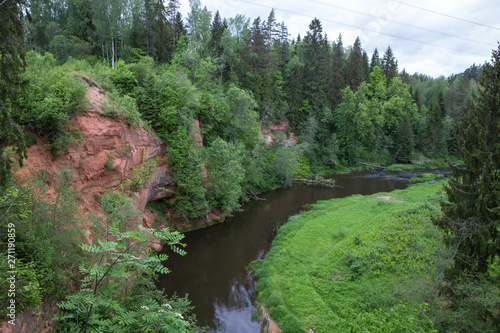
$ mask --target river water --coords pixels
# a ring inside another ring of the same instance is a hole
[[[409,178],[427,172],[449,174],[449,170],[417,170],[393,173],[371,172],[356,172],[332,176],[339,187],[332,188],[317,186],[296,185],[262,194],[263,201],[252,201],[244,205],[244,210],[227,219],[224,223],[207,228],[186,233],[183,242],[187,244],[185,257],[169,252],[170,257],[165,264],[172,272],[159,278],[158,287],[171,296],[175,291],[180,296],[188,293],[200,326],[208,326],[213,333],[258,333],[260,328],[259,323],[252,318],[255,282],[245,269],[252,261],[260,259],[265,255],[279,226],[286,222],[289,217],[300,212],[304,206],[322,200],[345,197],[355,194],[367,195],[379,192],[386,192],[407,187]]]

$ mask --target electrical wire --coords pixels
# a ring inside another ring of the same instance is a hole
[[[392,0],[393,2],[418,9],[424,11],[439,15],[457,20],[480,26],[500,31],[500,28],[469,20],[458,17],[444,13],[436,11],[422,7],[409,3],[400,1]]]
[[[459,36],[438,31],[419,26],[413,25],[408,23],[402,22],[385,17],[378,15],[371,14],[337,5],[322,1],[314,0],[307,0],[310,2],[316,3],[338,9],[365,16],[384,20],[385,21],[409,27],[420,30],[425,31],[439,35],[458,39],[470,42],[487,46],[491,46],[491,44],[480,41]]]
[[[426,42],[417,40],[410,38],[404,37],[382,32],[376,32],[379,34],[403,40],[411,41],[417,43],[421,44],[435,47],[450,50],[456,52],[465,53],[478,56],[485,57],[489,57],[485,55],[460,49],[457,49],[436,44]],[[289,13],[295,15],[311,18],[311,16],[304,14],[285,9],[274,7],[253,2],[245,0],[238,0],[238,1],[249,4],[266,8],[278,10],[282,12]],[[374,32],[369,29],[358,26],[345,23],[328,19],[321,19],[321,21],[333,23],[344,26],[369,32]]]

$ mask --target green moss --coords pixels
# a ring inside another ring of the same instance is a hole
[[[369,196],[356,195],[346,198],[319,202],[309,211],[293,217],[280,229],[268,254],[256,274],[259,279],[257,287],[260,301],[270,309],[279,326],[291,332],[301,332],[305,328],[311,328],[316,332],[343,332],[360,318],[371,318],[378,312],[393,316],[397,314],[402,318],[388,318],[386,322],[401,320],[415,322],[417,326],[411,332],[424,332],[428,327],[429,320],[418,321],[418,309],[432,291],[437,266],[439,234],[431,222],[431,216],[439,212],[439,201],[443,198],[442,184],[437,183],[415,185],[408,189]],[[394,311],[402,302],[407,304],[408,311]],[[377,324],[384,326],[384,320]]]

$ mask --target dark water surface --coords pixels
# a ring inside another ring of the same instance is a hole
[[[262,258],[268,249],[278,227],[287,221],[288,217],[298,213],[304,205],[333,198],[340,198],[356,194],[366,195],[406,188],[410,177],[426,172],[449,174],[449,170],[417,170],[393,173],[354,172],[349,174],[331,176],[336,180],[337,188],[331,188],[316,186],[296,185],[286,188],[282,188],[260,195],[266,201],[253,201],[246,204],[243,211],[227,219],[225,223],[219,224],[203,229],[186,233],[183,242],[187,244],[187,255],[182,257],[174,253],[170,253],[170,257],[166,264],[172,272],[159,278],[158,287],[164,289],[169,296],[175,292],[179,295],[188,294],[200,325],[210,327],[212,332],[242,333],[259,332],[259,323],[251,318],[253,307],[255,281],[246,272],[245,267],[255,260]]]

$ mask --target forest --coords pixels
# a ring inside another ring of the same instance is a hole
[[[369,56],[358,39],[344,42],[342,34],[330,41],[318,19],[313,19],[302,36],[290,36],[285,22],[277,22],[273,9],[266,18],[249,18],[244,15],[226,18],[207,10],[199,0],[189,0],[191,11],[185,19],[179,11],[180,1],[122,0],[100,0],[50,1],[6,0],[0,3],[1,126],[0,141],[0,213],[3,238],[16,226],[19,284],[25,286],[17,304],[19,310],[36,307],[33,313],[59,308],[56,321],[61,332],[94,330],[125,332],[134,331],[131,327],[150,327],[150,331],[197,331],[195,319],[188,316],[190,308],[186,298],[167,298],[154,288],[153,276],[166,269],[159,263],[167,258],[149,253],[145,261],[137,257],[151,238],[160,239],[182,254],[182,235],[168,230],[156,231],[127,228],[140,220],[126,195],[109,192],[100,199],[108,227],[100,232],[102,240],[94,245],[78,245],[75,234],[82,219],[76,214],[77,196],[70,187],[71,175],[63,168],[55,186],[56,200],[50,203],[43,199],[44,180],[41,174],[24,184],[16,183],[10,171],[14,160],[26,161],[26,148],[40,139],[45,141],[54,159],[65,154],[65,147],[78,140],[78,133],[67,126],[68,120],[86,107],[83,76],[104,90],[112,103],[105,111],[107,116],[118,118],[132,127],[144,127],[156,134],[166,147],[177,190],[173,208],[189,219],[201,218],[212,211],[237,212],[252,194],[288,185],[295,179],[349,170],[363,163],[378,166],[396,163],[427,165],[462,160],[477,169],[483,158],[466,156],[460,144],[461,133],[471,128],[469,111],[478,104],[473,97],[479,92],[485,66],[473,64],[461,73],[435,78],[419,73],[407,73],[389,45],[382,45]],[[483,235],[487,245],[498,244],[498,198],[479,196],[489,203],[476,214],[488,214],[497,226]],[[498,159],[490,169],[493,179],[485,188],[498,194]],[[281,123],[287,131],[275,131],[273,143],[269,145],[262,139],[262,133]],[[120,280],[133,278],[135,282],[114,298]],[[198,145],[192,134],[198,121],[204,144]],[[457,176],[456,183],[488,178],[475,173],[473,177]],[[89,216],[85,222],[101,229],[100,216]],[[435,222],[453,234],[458,228],[443,221]],[[498,255],[498,247],[488,250],[488,261]],[[2,265],[7,265],[7,253],[2,246]],[[4,306],[7,298],[1,300],[3,317],[9,315]],[[157,315],[166,312],[169,319],[163,322]],[[462,200],[450,192],[452,204]],[[447,212],[462,213],[452,205]],[[496,115],[491,124],[499,124],[497,108]],[[9,277],[2,266],[2,279]],[[472,241],[468,249],[480,246]]]

